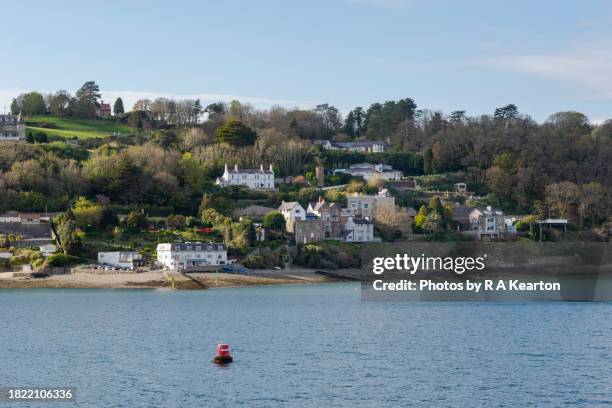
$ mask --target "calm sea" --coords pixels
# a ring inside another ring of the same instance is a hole
[[[76,386],[78,402],[64,405],[70,407],[281,407],[393,407],[404,406],[513,407],[526,406],[543,407],[612,405],[612,303],[361,303],[359,284],[338,284],[222,289],[199,291],[113,290],[0,290],[0,386]],[[225,368],[211,363],[216,343],[224,340],[232,346],[235,362]]]

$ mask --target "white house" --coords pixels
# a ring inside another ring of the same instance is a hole
[[[338,169],[333,172],[338,173],[346,173],[356,177],[363,177],[366,181],[376,176],[384,180],[400,180],[403,176],[401,171],[395,170],[390,166],[385,164],[379,164],[362,163],[358,164],[355,164],[349,167],[349,169]]]
[[[187,243],[161,243],[157,245],[157,261],[166,268],[174,270],[200,266],[214,266],[225,265],[227,262],[227,250],[225,244],[219,243],[185,242]]]
[[[395,197],[390,195],[387,189],[380,189],[376,195],[367,195],[356,193],[347,196],[347,208],[342,210],[342,216],[351,216],[373,218],[375,217],[375,210],[376,206],[383,207],[390,211],[395,211]]]
[[[241,186],[245,186],[251,189],[274,189],[275,187],[274,173],[272,164],[270,164],[269,170],[265,170],[262,163],[259,169],[242,169],[236,164],[231,171],[226,163],[224,173],[220,178],[217,178],[216,184],[225,187],[234,185]]]
[[[44,244],[39,246],[39,249],[43,256],[47,257],[55,253],[58,249],[56,245],[54,244]]]
[[[98,263],[114,267],[121,268],[125,268],[132,269],[138,266],[142,265],[142,256],[137,252],[124,252],[115,251],[111,252],[98,252]]]
[[[363,218],[349,217],[344,225],[344,234],[346,242],[369,242],[374,241],[373,230],[373,224],[370,220]]]
[[[327,140],[317,140],[314,144],[320,145],[323,149],[330,150],[338,150],[371,153],[384,152],[388,150],[389,146],[386,142],[378,140],[372,141],[360,140],[362,141],[338,142],[334,142]]]
[[[297,202],[287,202],[283,201],[281,205],[279,206],[278,211],[282,214],[285,219],[286,223],[286,229],[289,233],[294,231],[294,225],[296,220],[306,220],[306,210]]]
[[[8,211],[0,215],[0,222],[21,222],[21,219],[18,212],[16,211]]]
[[[1,114],[0,117],[0,142],[6,141],[7,142],[23,142],[26,140],[25,133],[25,125],[21,118],[21,115]]]
[[[471,232],[476,234],[479,239],[486,237],[490,238],[503,236],[506,232],[506,226],[504,214],[501,210],[493,208],[490,205],[485,208],[476,208],[471,211],[469,217],[469,227]]]

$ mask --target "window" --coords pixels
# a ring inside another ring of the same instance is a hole
[[[493,223],[495,222],[495,218],[493,217],[487,217],[486,222],[489,223]]]

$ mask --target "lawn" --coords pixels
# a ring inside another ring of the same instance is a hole
[[[40,131],[45,133],[49,136],[56,136],[64,138],[72,138],[87,139],[105,137],[114,134],[128,135],[134,133],[134,129],[125,124],[104,120],[94,120],[61,118],[52,116],[39,116],[26,119],[26,130],[34,132]]]

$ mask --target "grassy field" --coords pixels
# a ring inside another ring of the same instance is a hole
[[[30,131],[35,132],[40,131],[45,133],[49,136],[56,136],[64,138],[72,138],[87,139],[105,137],[114,134],[128,135],[134,133],[134,129],[124,124],[103,120],[90,120],[62,118],[51,116],[39,116],[26,119],[26,131]]]

